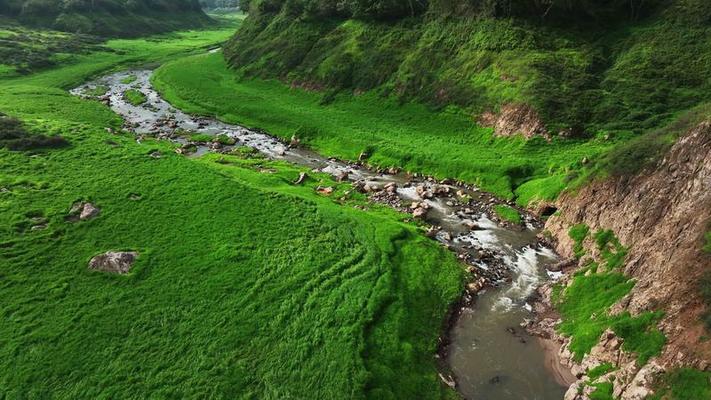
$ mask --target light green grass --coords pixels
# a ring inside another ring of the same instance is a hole
[[[0,193],[0,380],[3,397],[75,399],[155,397],[160,398],[452,398],[456,395],[438,379],[433,356],[446,310],[460,293],[463,272],[453,255],[400,221],[407,217],[379,206],[365,212],[352,206],[365,204],[357,197],[339,204],[346,188],[322,175],[302,187],[290,185],[303,170],[284,164],[214,154],[195,160],[176,155],[170,143],[147,141],[137,144],[131,135],[108,135],[104,127],[120,128],[121,120],[101,103],[72,97],[65,91],[89,77],[130,64],[163,61],[222,41],[226,31],[176,33],[162,38],[112,41],[108,44],[116,51],[81,56],[65,67],[22,78],[0,81],[0,111],[23,119],[33,132],[64,135],[71,147],[33,154],[0,150],[0,186],[10,191]],[[114,249],[134,249],[141,255],[129,276],[115,276],[87,270],[90,257]],[[103,210],[97,219],[70,224],[63,219],[76,200],[91,201]],[[338,187],[333,197],[318,196],[314,189],[318,184]],[[30,231],[31,218],[39,216],[48,220],[47,230]],[[163,155],[158,160],[147,155],[158,149]]]
[[[560,312],[563,321],[558,328],[561,333],[571,338],[570,348],[576,360],[580,361],[598,342],[604,331],[609,328],[619,337],[624,340],[622,348],[637,355],[637,361],[640,366],[646,364],[649,359],[659,354],[666,343],[666,337],[656,326],[664,313],[649,311],[633,316],[627,311],[614,315],[608,313],[610,307],[619,301],[633,289],[635,282],[618,271],[627,253],[611,230],[599,230],[593,236],[602,257],[606,263],[605,268],[600,268],[597,262],[592,262],[575,273],[570,284],[555,296],[556,307]],[[576,256],[581,257],[584,252],[583,241],[589,236],[589,227],[583,223],[570,228],[569,235],[575,242],[574,249]]]
[[[550,144],[541,139],[526,141],[521,138],[494,138],[491,130],[478,127],[470,116],[455,108],[437,113],[424,106],[411,103],[404,104],[369,93],[360,96],[338,95],[327,105],[321,105],[322,94],[298,89],[291,89],[280,82],[238,78],[226,65],[220,53],[182,59],[159,67],[153,79],[154,85],[167,99],[178,107],[193,113],[215,116],[225,121],[264,129],[284,139],[296,135],[307,145],[328,156],[354,160],[364,151],[370,153],[369,163],[386,167],[394,166],[439,177],[457,178],[474,183],[505,198],[512,198],[516,188],[535,179],[537,183],[526,186],[520,193],[530,200],[554,198],[563,187],[558,177],[580,167],[582,158],[593,159],[603,151],[615,144],[614,140],[594,139],[588,142],[556,139]]]
[[[142,104],[146,102],[147,98],[145,94],[138,90],[134,89],[130,89],[123,93],[123,98],[130,104],[137,106]]]
[[[520,224],[522,220],[519,212],[514,208],[507,205],[496,205],[494,208],[495,213],[503,220],[516,224]]]
[[[136,81],[137,79],[138,78],[134,75],[130,75],[120,80],[120,83],[125,84],[130,84]]]

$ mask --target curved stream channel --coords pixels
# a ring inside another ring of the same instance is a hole
[[[536,239],[540,224],[528,214],[523,214],[526,228],[504,227],[491,216],[491,208],[498,200],[472,186],[442,182],[400,174],[379,173],[360,166],[326,158],[306,149],[292,148],[267,134],[203,117],[195,117],[177,110],[159,96],[150,84],[151,70],[138,70],[116,73],[85,84],[71,91],[75,95],[93,99],[90,91],[99,87],[109,88],[105,95],[98,97],[124,118],[126,125],[140,137],[145,135],[186,143],[186,139],[176,136],[176,129],[211,135],[226,135],[237,140],[235,146],[250,146],[270,158],[284,160],[357,183],[361,187],[376,188],[376,194],[395,207],[406,211],[411,202],[419,202],[426,211],[424,220],[433,226],[430,235],[457,253],[478,280],[492,283],[496,286],[465,297],[453,320],[439,355],[442,367],[441,379],[457,389],[468,400],[560,400],[565,392],[564,382],[570,378],[548,356],[545,347],[551,344],[530,336],[518,325],[530,316],[526,300],[548,275],[545,267],[556,260],[556,255]],[[124,100],[123,93],[130,89],[140,90],[148,98],[144,104],[135,107]],[[199,146],[192,156],[199,156],[209,151],[229,151],[233,146]]]

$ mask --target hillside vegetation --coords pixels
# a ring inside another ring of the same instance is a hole
[[[132,37],[154,33],[201,26],[211,23],[210,19],[202,12],[199,3],[195,0],[74,0],[70,1],[54,0],[0,0],[0,16],[13,19],[32,27],[50,28],[71,33],[79,33],[118,37]]]
[[[477,119],[484,111],[495,111],[508,103],[525,103],[533,107],[552,133],[578,134],[620,130],[642,131],[662,125],[682,111],[711,98],[711,7],[703,0],[646,1],[632,0],[589,1],[473,0],[392,1],[380,0],[323,1],[311,0],[252,0],[249,4],[251,15],[226,49],[226,56],[232,66],[250,75],[269,78],[274,77],[313,87],[336,90],[373,90],[405,100],[420,100],[437,107],[458,105]]]

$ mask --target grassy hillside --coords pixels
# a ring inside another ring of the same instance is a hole
[[[196,161],[175,154],[169,143],[146,141],[138,145],[131,134],[107,134],[105,127],[119,128],[121,121],[103,104],[71,97],[66,90],[91,76],[133,63],[162,62],[221,42],[227,31],[187,32],[142,40],[117,40],[106,43],[107,51],[83,55],[53,70],[30,76],[0,79],[0,111],[24,121],[24,129],[32,135],[62,136],[70,145],[60,148],[11,151],[0,145],[0,318],[0,398],[66,398],[208,397],[217,398],[445,398],[453,395],[437,378],[433,355],[444,314],[461,289],[462,270],[452,255],[399,221],[404,217],[387,209],[358,210],[359,197],[340,204],[315,192],[316,184],[339,185],[323,175],[297,187],[290,184],[302,170],[283,164],[225,156],[207,156]],[[88,259],[107,250],[139,251],[138,263],[128,277],[88,271]],[[76,200],[91,201],[102,209],[98,218],[71,224],[64,219]],[[147,155],[157,150],[163,154],[158,160]]]
[[[62,31],[115,37],[132,37],[161,32],[198,27],[211,23],[210,19],[203,13],[197,1],[189,0],[105,0],[98,1],[26,0],[0,0],[0,16],[14,19],[28,26],[54,29]]]
[[[666,124],[679,112],[710,99],[711,41],[711,8],[704,0],[573,2],[553,2],[552,9],[537,9],[535,1],[430,1],[428,8],[420,10],[388,10],[388,6],[407,2],[369,1],[345,1],[346,8],[339,11],[318,6],[332,3],[307,0],[253,0],[250,16],[225,51],[231,66],[252,76],[280,79],[326,89],[355,91],[370,90],[404,100],[419,100],[436,107],[457,105],[475,117],[488,110],[495,110],[507,103],[525,103],[534,106],[553,134],[568,129],[593,133],[600,131],[632,130],[638,132]]]

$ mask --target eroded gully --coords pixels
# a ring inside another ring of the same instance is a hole
[[[548,400],[561,399],[571,378],[549,355],[555,352],[545,350],[555,345],[530,336],[519,325],[531,315],[526,300],[545,279],[556,278],[545,269],[556,260],[556,255],[537,238],[541,223],[523,211],[524,225],[515,227],[496,220],[491,208],[500,201],[470,185],[414,176],[393,171],[385,172],[324,157],[298,146],[290,146],[265,133],[209,118],[192,116],[178,110],[162,99],[151,86],[151,70],[135,70],[112,74],[85,84],[71,91],[74,95],[101,100],[124,119],[126,128],[137,134],[137,140],[149,136],[182,143],[181,149],[195,157],[208,152],[230,152],[234,147],[247,146],[256,149],[268,158],[284,160],[332,175],[338,179],[351,181],[356,189],[369,193],[371,199],[417,215],[432,227],[427,234],[454,251],[467,266],[473,277],[441,340],[440,350],[436,356],[440,360],[442,382],[456,388],[467,400]],[[175,133],[182,131],[211,135],[225,135],[236,140],[235,145],[195,144]],[[139,106],[125,102],[123,94],[130,89],[140,90],[148,100]],[[106,94],[98,97],[89,93],[98,87],[108,87]]]

